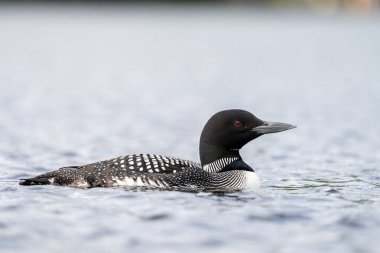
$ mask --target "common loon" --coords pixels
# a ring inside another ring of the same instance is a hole
[[[219,111],[209,119],[201,133],[199,149],[200,157],[200,164],[190,161],[166,156],[146,154],[138,154],[123,156],[113,159],[80,166],[69,166],[28,179],[21,179],[20,185],[42,185],[49,184],[79,187],[109,187],[122,185],[127,186],[140,186],[166,188],[194,188],[208,190],[240,190],[248,188],[255,188],[260,186],[260,180],[252,168],[242,160],[239,151],[243,146],[252,140],[264,134],[280,132],[294,128],[296,126],[281,123],[262,121],[249,112],[237,109]]]

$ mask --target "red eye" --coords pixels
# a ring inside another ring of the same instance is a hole
[[[234,126],[237,127],[241,127],[242,125],[241,121],[235,120],[233,123]]]

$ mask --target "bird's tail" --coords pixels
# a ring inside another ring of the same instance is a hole
[[[64,167],[52,172],[45,173],[35,177],[26,179],[20,179],[20,185],[26,185],[24,186],[35,185],[47,185],[51,184],[58,185],[69,185],[76,181],[80,176],[80,171],[78,166],[72,166],[70,167]]]
[[[55,174],[54,172],[50,172],[32,178],[24,179],[19,179],[21,180],[19,184],[22,185],[28,186],[33,185],[46,185],[53,184],[55,176]]]

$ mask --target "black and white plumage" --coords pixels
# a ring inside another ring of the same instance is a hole
[[[20,185],[50,184],[83,187],[107,187],[123,185],[128,186],[139,186],[169,188],[173,187],[184,188],[238,190],[260,186],[260,181],[253,169],[242,160],[239,151],[246,143],[264,134],[278,132],[290,129],[295,126],[282,123],[265,122],[257,118],[249,112],[241,110],[225,110],[213,115],[206,124],[201,134],[199,150],[201,160],[201,164],[190,161],[166,156],[146,154],[139,154],[123,156],[113,159],[94,163],[82,166],[74,166],[66,167],[31,178],[21,180]]]

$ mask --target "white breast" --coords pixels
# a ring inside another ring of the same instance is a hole
[[[227,172],[215,173],[210,173],[212,180],[212,187],[219,189],[240,190],[256,188],[260,187],[261,183],[259,178],[256,173],[252,171],[238,170],[232,170]]]
[[[258,188],[261,186],[261,181],[257,174],[254,172],[248,171],[244,171],[245,183],[245,187],[243,188],[247,189]]]

